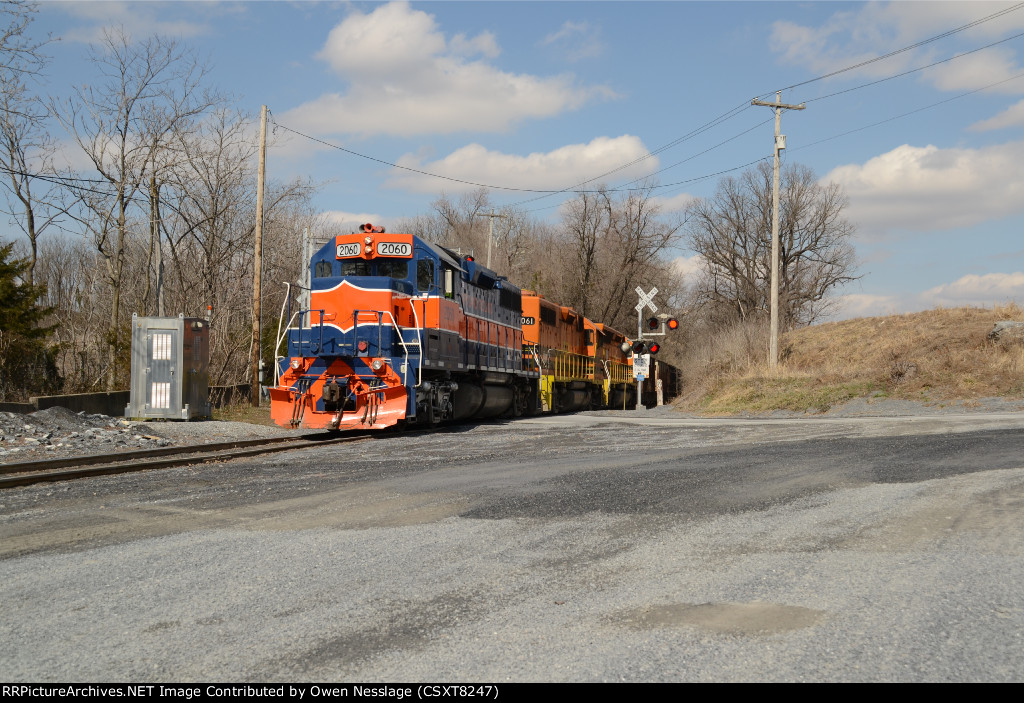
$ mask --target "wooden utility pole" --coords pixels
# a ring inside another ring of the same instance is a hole
[[[773,181],[773,210],[772,233],[771,270],[770,334],[769,367],[774,370],[778,364],[779,308],[779,199],[780,151],[785,148],[785,136],[780,134],[781,110],[786,109],[804,110],[805,104],[789,105],[781,103],[781,91],[778,91],[776,103],[768,103],[754,98],[750,104],[757,106],[766,106],[775,108],[775,135]]]
[[[488,242],[486,267],[491,269],[491,253],[493,237],[493,222],[494,218],[509,218],[505,215],[497,214],[492,209],[492,213],[479,213],[475,216],[490,218],[490,225]]]
[[[251,352],[251,391],[250,402],[253,407],[258,407],[260,400],[260,373],[262,365],[261,344],[261,300],[263,208],[265,173],[267,115],[267,106],[263,104],[261,111],[258,171],[254,254],[253,295],[253,326]]]

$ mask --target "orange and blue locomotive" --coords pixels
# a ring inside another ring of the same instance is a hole
[[[282,426],[316,429],[384,428],[404,422],[433,425],[443,421],[525,414],[537,406],[536,388],[539,372],[523,365],[522,296],[519,288],[473,260],[410,234],[391,234],[368,223],[352,234],[338,236],[315,253],[311,262],[310,309],[299,311],[300,324],[286,333],[286,349],[277,386],[270,390],[272,418]]]
[[[279,361],[280,379],[270,391],[272,418],[281,426],[314,429],[382,429],[406,422],[432,426],[445,421],[604,408],[633,409],[638,401],[628,338],[610,327],[590,320],[570,307],[560,306],[531,291],[524,291],[473,259],[410,234],[392,234],[366,223],[355,233],[335,237],[312,256],[309,308],[296,312],[299,324],[286,330],[286,353]]]

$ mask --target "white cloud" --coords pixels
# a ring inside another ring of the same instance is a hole
[[[1013,142],[979,149],[940,149],[934,146],[918,147],[904,145],[871,159],[862,165],[853,164],[837,167],[823,178],[823,182],[835,181],[844,188],[850,203],[847,215],[858,227],[860,235],[870,239],[899,228],[920,231],[942,230],[973,225],[984,221],[998,219],[1024,210],[1024,171],[1020,167],[1024,154],[1024,142]]]
[[[920,297],[928,306],[994,305],[1012,300],[1024,301],[1024,271],[1012,273],[992,273],[981,275],[972,274],[964,276],[951,283],[941,285],[927,290]]]
[[[79,25],[62,32],[60,39],[64,41],[98,44],[102,42],[104,29],[111,27],[122,27],[132,36],[138,39],[157,34],[178,39],[186,39],[207,34],[211,31],[211,25],[205,21],[198,21],[198,17],[211,12],[216,15],[243,11],[243,7],[232,4],[212,3],[188,4],[187,18],[169,20],[166,16],[170,8],[174,8],[174,4],[139,2],[69,2],[57,4],[63,11],[79,19]]]
[[[773,50],[780,53],[784,62],[808,68],[815,73],[824,74],[880,56],[1010,7],[1013,3],[961,2],[893,2],[863,4],[856,11],[839,10],[818,27],[806,26],[786,21],[774,22],[771,40]],[[887,76],[943,59],[1011,34],[1024,28],[1024,11],[1015,11],[978,25],[948,39],[911,50],[843,74],[846,79]],[[1004,46],[987,50],[948,62],[922,72],[922,77],[942,90],[973,89],[1020,72],[1015,60],[1016,53]],[[1024,83],[1011,82],[995,90],[1017,93],[1024,91]]]
[[[1024,99],[991,118],[975,123],[968,128],[972,131],[987,131],[1013,127],[1024,126]]]
[[[701,255],[697,254],[689,257],[682,256],[673,259],[672,264],[673,268],[678,272],[683,275],[684,281],[688,281],[693,278],[701,275],[705,269],[705,260]]]
[[[378,214],[368,213],[354,213],[334,210],[321,213],[327,225],[348,232],[356,232],[361,224],[370,223],[379,226],[385,223],[385,219]]]
[[[397,163],[401,166],[481,184],[545,190],[555,190],[569,187],[586,179],[648,155],[648,151],[639,138],[629,135],[614,138],[598,137],[588,143],[568,145],[545,153],[534,153],[524,156],[491,151],[476,143],[458,149],[442,159],[425,163],[416,155],[404,155]],[[387,186],[423,193],[435,193],[441,187],[450,192],[470,191],[477,186],[450,182],[406,171],[392,170]],[[657,169],[658,159],[652,157],[616,174],[618,178],[638,177]]]
[[[930,309],[937,307],[990,306],[1013,301],[1024,302],[1024,272],[1008,273],[968,274],[950,283],[942,284],[918,293],[897,296],[893,295],[851,294],[837,297],[835,307],[830,319],[844,319],[890,315]]]
[[[919,309],[916,303],[916,296],[904,297],[864,294],[850,294],[839,296],[835,300],[835,305],[829,317],[831,319],[844,319],[890,315]]]
[[[450,48],[453,53],[464,56],[472,56],[478,54],[490,58],[495,58],[501,53],[495,37],[491,32],[484,32],[473,38],[468,38],[463,34],[456,35],[452,40],[450,44]]]
[[[54,165],[58,170],[67,169],[85,175],[82,177],[90,177],[89,172],[95,173],[95,165],[80,145],[72,138],[68,137],[57,141],[54,159]]]
[[[402,1],[382,6],[367,15],[355,11],[333,29],[319,55],[348,85],[348,91],[327,93],[281,115],[281,121],[302,130],[322,134],[388,134],[405,136],[473,131],[505,131],[523,119],[548,117],[578,108],[594,99],[616,97],[608,87],[580,87],[571,75],[543,77],[505,72],[482,60],[471,61],[466,57],[478,54],[491,59],[500,52],[494,36],[486,32],[470,38],[460,34],[448,41],[430,14],[412,8]]]
[[[681,193],[674,196],[668,197],[655,197],[653,200],[663,213],[683,211],[698,198],[688,193]]]
[[[603,53],[605,46],[601,39],[601,33],[600,28],[585,22],[578,22],[566,21],[558,31],[548,35],[542,40],[541,45],[546,46],[556,46],[562,50],[569,61],[577,61],[597,57]]]
[[[1001,81],[1008,81],[993,87],[988,91],[1009,94],[1018,94],[1024,90],[1024,82],[1007,80],[1021,73],[1022,68],[1015,63],[1015,55],[1013,51],[1002,47],[995,47],[985,51],[969,55],[951,62],[930,68],[921,73],[939,90],[951,92],[971,90]]]

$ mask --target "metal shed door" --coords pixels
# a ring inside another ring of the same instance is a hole
[[[175,357],[178,346],[178,330],[154,330],[147,333],[148,369],[146,396],[147,407],[152,411],[162,411],[169,415],[179,413],[180,393],[179,380],[174,373],[177,363]]]

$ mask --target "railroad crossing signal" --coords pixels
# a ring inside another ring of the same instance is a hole
[[[658,307],[653,303],[653,299],[659,290],[655,287],[649,293],[645,293],[641,287],[637,286],[635,290],[639,297],[638,305],[634,307],[640,314],[645,307],[649,307],[652,313],[657,313]]]

